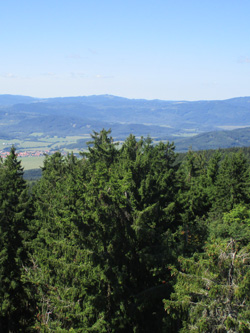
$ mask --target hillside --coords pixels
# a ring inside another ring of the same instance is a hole
[[[180,139],[175,141],[176,146],[177,150],[182,151],[187,151],[189,146],[194,150],[201,150],[222,148],[243,147],[250,146],[250,127],[245,127],[247,128],[242,128],[233,130],[223,131],[216,131],[204,133],[194,136],[190,138],[186,138],[181,140]]]
[[[39,99],[26,96],[0,95],[0,139],[10,140],[19,139],[31,141],[36,139],[33,133],[39,133],[43,137],[54,137],[79,136],[78,140],[84,135],[89,135],[93,130],[98,131],[104,128],[112,128],[112,135],[117,140],[122,140],[131,133],[138,137],[150,135],[155,140],[167,140],[176,142],[178,149],[185,150],[191,145],[196,149],[205,149],[223,147],[229,147],[241,145],[248,145],[250,140],[248,131],[240,129],[234,132],[219,131],[250,126],[250,97],[242,97],[219,101],[196,101],[192,102],[182,101],[173,101],[130,99],[108,95]]]

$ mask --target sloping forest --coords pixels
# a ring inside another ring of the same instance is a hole
[[[189,151],[180,163],[173,143],[153,145],[150,137],[137,140],[131,134],[120,148],[114,143],[109,130],[93,133],[88,150],[79,160],[72,155],[65,157],[59,152],[46,157],[42,171],[42,178],[31,188],[23,178],[23,169],[13,146],[7,158],[0,165],[0,332],[219,332],[250,332],[250,165],[243,151],[222,153],[217,150],[207,158],[204,153]]]

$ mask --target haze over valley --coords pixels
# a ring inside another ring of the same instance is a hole
[[[47,152],[51,150],[71,150],[76,152],[86,148],[86,143],[89,139],[92,132],[111,128],[114,140],[122,142],[131,133],[138,138],[150,136],[154,141],[174,141],[178,151],[187,151],[190,146],[195,150],[247,146],[250,142],[250,97],[242,97],[225,100],[205,101],[174,101],[130,99],[109,95],[100,95],[44,99],[25,96],[9,95],[0,95],[0,142],[2,150],[7,150],[11,144],[15,144],[19,152],[39,150]]]

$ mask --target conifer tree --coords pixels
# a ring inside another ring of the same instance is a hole
[[[226,156],[222,162],[220,166],[217,178],[215,183],[216,191],[216,196],[214,204],[214,208],[223,212],[231,210],[236,204],[243,203],[249,203],[250,198],[249,191],[249,167],[246,159],[241,150],[240,152],[231,154]]]
[[[92,141],[87,142],[88,148],[88,152],[82,153],[82,156],[86,156],[93,165],[96,162],[102,161],[106,163],[107,165],[111,165],[115,160],[115,159],[118,154],[117,145],[119,144],[113,142],[113,138],[109,135],[111,133],[111,129],[107,130],[103,129],[99,133],[95,131],[91,135]]]
[[[1,259],[0,264],[0,279],[1,283],[0,288],[0,331],[4,332],[13,331],[22,331],[27,323],[29,317],[26,297],[23,284],[21,280],[22,268],[26,259],[26,252],[24,246],[24,241],[27,237],[27,230],[28,218],[30,218],[30,201],[28,196],[26,183],[23,178],[23,169],[20,162],[17,157],[16,149],[12,147],[9,154],[1,165],[0,172],[0,255]]]
[[[33,297],[35,304],[35,321],[34,326],[37,330],[46,331],[57,329],[63,331],[67,331],[71,328],[85,330],[87,319],[83,317],[83,309],[87,309],[84,303],[85,290],[88,286],[84,284],[86,275],[90,274],[90,269],[81,236],[78,228],[80,224],[78,220],[77,209],[77,191],[78,187],[77,182],[77,177],[78,161],[72,154],[65,158],[60,152],[56,152],[54,155],[46,157],[44,164],[42,178],[37,184],[34,189],[34,205],[35,209],[34,216],[33,225],[31,229],[33,235],[28,243],[29,251],[29,262],[25,268],[25,272],[23,279],[30,287],[30,297]]]
[[[192,253],[201,249],[206,238],[206,228],[203,220],[206,218],[211,207],[209,200],[209,190],[210,186],[207,175],[207,167],[205,158],[203,154],[194,152],[190,149],[178,171],[178,174],[182,182],[182,187],[178,199],[180,201],[182,209],[181,213],[182,221],[181,229],[182,229],[184,240],[184,247],[183,251],[187,254],[193,255]]]
[[[110,156],[106,154],[104,160],[100,158],[96,159],[98,152],[99,135],[96,135],[95,149],[90,147],[86,163],[88,168],[82,202],[85,213],[83,218],[85,225],[83,231],[85,243],[92,254],[93,266],[97,265],[102,269],[103,282],[99,291],[93,289],[92,304],[96,304],[96,310],[104,314],[104,329],[108,332],[130,331],[147,332],[161,332],[162,326],[163,308],[161,304],[161,299],[169,293],[170,286],[162,283],[168,273],[166,262],[172,263],[179,249],[173,249],[174,234],[178,230],[180,219],[178,213],[178,207],[175,203],[175,196],[178,190],[178,182],[176,174],[174,146],[170,144],[160,144],[154,147],[150,139],[142,139],[137,142],[132,135],[126,140],[121,150],[117,151],[115,147],[109,149]],[[106,138],[104,144],[110,145],[112,138]],[[115,153],[117,158],[112,158]]]
[[[177,282],[170,300],[165,300],[165,311],[176,319],[177,318],[181,319],[182,323],[182,327],[179,332],[246,332],[250,332],[250,323],[249,319],[250,309],[250,292],[249,247],[242,247],[240,243],[232,239],[215,239],[207,245],[203,254],[196,254],[189,258],[179,258],[181,265],[181,271],[173,269],[172,274],[177,274]]]

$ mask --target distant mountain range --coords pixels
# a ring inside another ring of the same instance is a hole
[[[174,141],[178,149],[186,151],[190,145],[195,149],[241,146],[250,145],[250,128],[244,128],[250,126],[250,97],[242,97],[219,101],[174,101],[131,99],[108,95],[55,98],[49,98],[45,99],[14,95],[0,95],[0,139],[29,138],[35,131],[48,136],[68,136],[89,134],[94,130],[98,131],[103,128],[112,128],[112,136],[118,140],[123,140],[131,133],[138,137],[150,135],[155,140],[167,140]]]

